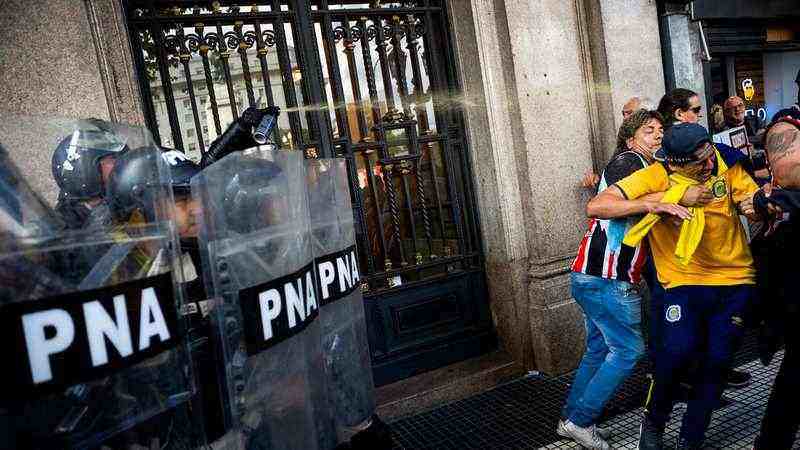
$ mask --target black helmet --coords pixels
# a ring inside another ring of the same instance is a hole
[[[225,208],[226,221],[237,232],[246,233],[265,226],[263,217],[258,212],[270,207],[267,200],[286,197],[287,181],[280,167],[273,162],[261,159],[253,159],[246,162],[245,167],[236,173],[226,187],[223,208]]]
[[[114,133],[110,123],[97,119],[88,119],[81,122],[79,128],[61,141],[54,151],[52,158],[52,173],[56,182],[61,189],[63,198],[68,199],[84,200],[102,196],[104,192],[104,188],[99,167],[99,163],[102,158],[110,155],[117,154],[127,149],[125,142]]]
[[[186,195],[190,194],[190,180],[201,171],[201,166],[191,160],[183,153],[173,149],[161,147],[162,153],[162,157],[167,163],[170,169],[171,179],[171,185],[174,193],[178,195]]]
[[[153,202],[157,195],[164,195],[157,190],[168,186],[162,184],[158,172],[159,157],[170,168],[171,178],[169,185],[176,194],[188,194],[190,187],[190,179],[200,171],[200,167],[181,152],[161,147],[161,152],[154,152],[147,148],[128,151],[119,156],[109,178],[106,190],[106,200],[115,220],[127,220],[135,209],[140,209],[148,221],[153,219],[148,212],[153,210],[154,206]]]

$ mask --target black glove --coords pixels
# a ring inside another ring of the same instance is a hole
[[[265,115],[269,114],[278,115],[278,108],[274,107],[270,107],[263,109],[258,109],[251,106],[244,111],[238,119],[229,125],[225,132],[212,142],[207,151],[203,154],[200,165],[204,168],[223,158],[225,156],[235,151],[240,151],[259,145],[252,137],[253,128],[257,126]]]

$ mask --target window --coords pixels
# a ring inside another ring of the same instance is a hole
[[[188,123],[191,123],[193,120],[193,115],[191,114],[185,114],[184,117],[184,121]]]
[[[207,136],[208,134],[208,128],[207,126],[203,126],[202,129],[203,134]]]
[[[190,152],[194,152],[197,151],[197,144],[193,142],[188,144],[188,149]]]
[[[183,102],[183,107],[187,109],[188,109],[192,106],[191,105],[190,99],[185,99]]]
[[[190,128],[191,129],[187,129],[186,132],[187,137],[194,137],[195,135],[195,130]]]

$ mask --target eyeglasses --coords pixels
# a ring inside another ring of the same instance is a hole
[[[698,107],[688,108],[696,114],[699,114],[702,108],[702,106],[696,106]]]

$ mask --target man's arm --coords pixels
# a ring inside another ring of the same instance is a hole
[[[588,202],[586,210],[589,218],[612,219],[647,213],[666,214],[673,215],[683,219],[691,219],[691,214],[687,208],[676,204],[662,203],[655,199],[663,197],[663,192],[646,194],[639,198],[631,200],[627,199],[621,190],[613,184]]]

